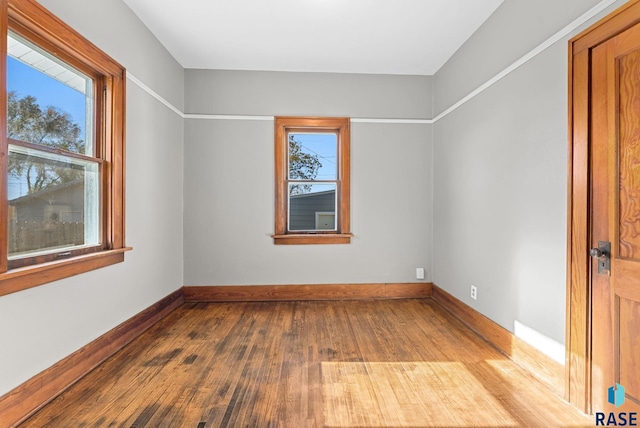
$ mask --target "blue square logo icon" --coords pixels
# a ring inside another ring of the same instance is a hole
[[[608,402],[618,407],[624,403],[625,399],[625,390],[623,386],[617,383],[609,388],[608,389]]]

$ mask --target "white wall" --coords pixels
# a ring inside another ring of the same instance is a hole
[[[275,246],[270,236],[274,231],[274,198],[273,121],[192,119],[186,121],[185,142],[185,285],[230,285],[328,283],[415,282],[415,267],[426,267],[428,281],[431,270],[431,124],[353,123],[351,137],[351,225],[355,236],[350,245]],[[431,77],[303,73],[235,72],[187,70],[185,92],[188,113],[250,115],[311,115],[392,118],[416,118],[431,114]]]
[[[127,157],[126,242],[135,249],[125,254],[125,263],[119,264],[27,290],[0,297],[0,395],[4,394],[180,287],[183,283],[182,225],[183,221],[182,189],[183,185],[183,119],[128,80],[127,85]],[[119,0],[69,1],[42,0],[41,3],[126,67],[130,73],[180,108],[183,104],[183,70],[154,38],[131,11]]]
[[[432,117],[432,76],[399,76],[364,74],[271,72],[187,69],[185,73],[185,108],[187,113],[199,114],[251,115],[344,116],[366,118],[424,119]]]
[[[547,349],[540,343],[533,343],[562,362],[565,331],[567,184],[567,40],[587,25],[581,26],[434,124],[434,283],[481,312],[510,331],[519,323],[554,341],[555,345]],[[439,114],[593,7],[602,3],[595,1],[511,0],[505,2],[435,76],[435,115]],[[469,298],[471,284],[478,286],[478,301]],[[611,6],[589,23],[611,11]]]

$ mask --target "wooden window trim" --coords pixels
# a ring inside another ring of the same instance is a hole
[[[275,244],[280,245],[303,244],[349,244],[353,235],[350,231],[350,118],[300,117],[286,117],[276,117],[274,123],[275,139],[275,232],[272,236]],[[287,228],[288,208],[287,200],[288,190],[288,147],[287,132],[293,130],[299,130],[324,132],[333,131],[337,133],[338,137],[338,201],[336,209],[337,226],[335,231],[288,232]]]
[[[81,64],[85,68],[89,68],[96,79],[96,85],[105,89],[101,100],[96,106],[96,116],[102,124],[96,135],[96,159],[102,166],[101,192],[102,226],[102,244],[96,253],[82,254],[59,260],[37,260],[42,263],[9,269],[7,247],[8,223],[0,220],[0,296],[118,263],[124,261],[124,252],[131,250],[125,243],[125,92],[126,71],[123,67],[34,0],[0,0],[0,84],[4,89],[0,91],[0,117],[7,117],[6,71],[7,67],[7,33],[9,28],[28,38],[71,65]],[[4,220],[8,215],[8,194],[7,185],[8,163],[8,140],[5,125],[0,130],[0,216]]]

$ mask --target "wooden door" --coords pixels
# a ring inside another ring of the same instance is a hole
[[[593,412],[606,411],[640,411],[640,23],[592,49],[591,95],[591,176],[590,185],[591,209],[590,240],[591,248],[599,248],[610,257],[610,268],[599,269],[599,264],[605,257],[598,258],[598,251],[593,251],[591,267],[592,313],[592,337],[591,392]],[[625,403],[618,407],[608,403],[608,388],[618,383],[625,388]],[[605,242],[611,243],[609,252],[601,244]]]

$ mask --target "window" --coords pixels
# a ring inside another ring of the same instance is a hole
[[[338,244],[349,243],[352,235],[350,231],[350,121],[345,118],[276,117],[275,122],[275,231],[274,244]]]
[[[33,0],[9,0],[2,3],[2,65],[0,73],[4,85],[0,97],[0,114],[7,119],[3,130],[0,151],[0,229],[0,295],[12,292],[123,261],[126,248],[124,242],[124,138],[125,70],[118,64]]]

